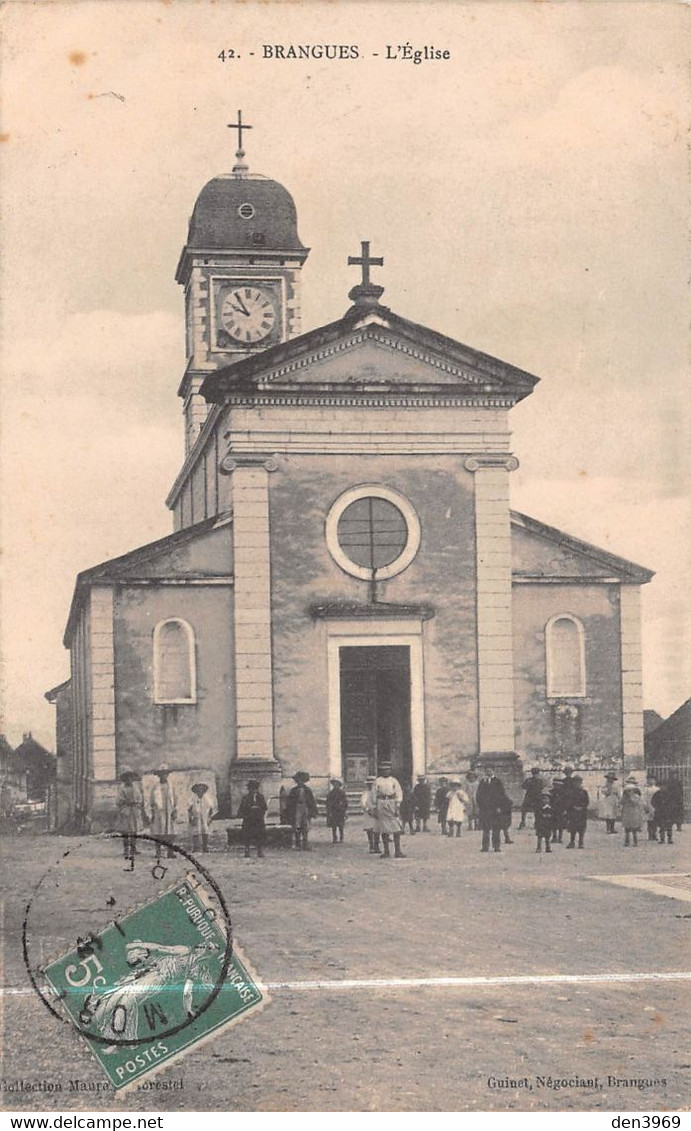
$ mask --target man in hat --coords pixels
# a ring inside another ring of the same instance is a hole
[[[518,828],[523,830],[526,826],[526,817],[529,812],[535,816],[537,810],[541,807],[544,784],[538,767],[532,767],[530,771],[530,776],[523,782],[524,797],[521,809],[521,819]]]
[[[326,798],[326,817],[327,825],[332,831],[332,843],[336,844],[344,840],[344,827],[348,806],[348,798],[341,779],[333,778],[330,783],[331,787]]]
[[[154,772],[158,779],[157,783],[152,787],[149,798],[149,804],[151,815],[151,831],[153,836],[160,838],[166,846],[166,857],[174,857],[174,851],[170,842],[174,834],[178,808],[176,793],[169,779],[170,770],[167,764],[161,764]],[[162,849],[161,841],[156,840],[156,859],[160,861]]]
[[[312,819],[317,817],[317,807],[312,791],[306,784],[310,779],[309,773],[302,771],[297,771],[292,778],[297,784],[289,791],[286,803],[286,811],[287,819],[293,828],[296,849],[309,850],[309,833]]]
[[[249,859],[252,842],[257,846],[257,856],[261,858],[264,854],[263,850],[266,838],[265,815],[267,808],[267,803],[264,796],[260,791],[260,783],[258,779],[249,779],[247,783],[247,792],[243,795],[238,808],[238,815],[242,820],[242,832],[244,844],[244,856]]]
[[[607,834],[614,834],[616,821],[620,817],[621,793],[616,784],[618,780],[617,774],[613,771],[605,773],[605,785],[598,790],[598,816],[605,821]]]
[[[392,765],[389,761],[380,763],[380,773],[376,779],[373,787],[376,800],[377,824],[382,839],[383,847],[382,858],[390,858],[390,838],[393,837],[395,858],[404,858],[400,843],[402,826],[399,816],[399,810],[403,795],[402,787],[396,778],[392,774]]]
[[[208,785],[203,782],[197,782],[190,787],[195,799],[188,805],[188,814],[193,852],[198,850],[200,846],[203,853],[208,853],[208,835],[211,822],[215,813],[214,807],[208,795]]]
[[[428,822],[431,810],[431,789],[424,774],[417,775],[417,781],[413,789],[413,809],[416,831],[428,832]]]
[[[376,814],[376,797],[374,791],[375,776],[371,775],[366,778],[366,787],[360,798],[360,803],[363,813],[363,827],[368,840],[370,854],[380,854],[380,837]]]
[[[493,767],[489,766],[485,769],[484,776],[478,786],[477,799],[482,835],[482,841],[481,852],[489,852],[490,835],[493,849],[496,853],[501,852],[501,833],[508,799],[502,781],[496,776]]]
[[[136,779],[137,776],[131,768],[124,766],[119,776],[121,781],[116,798],[116,805],[119,831],[123,834],[123,848],[126,865],[125,870],[130,871],[134,869],[134,858],[136,851],[136,836],[143,828],[145,817],[143,795]]]

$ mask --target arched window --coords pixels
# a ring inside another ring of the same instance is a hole
[[[178,618],[171,618],[159,622],[154,628],[153,645],[154,702],[164,704],[187,704],[196,702],[196,670],[195,641],[193,629],[186,621]]]
[[[584,697],[586,693],[585,660],[585,638],[583,625],[577,618],[567,613],[552,616],[547,623],[545,630],[547,687],[547,698],[563,698]]]

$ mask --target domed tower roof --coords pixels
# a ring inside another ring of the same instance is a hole
[[[230,174],[216,177],[207,183],[198,196],[190,221],[187,245],[188,250],[236,249],[241,250],[256,250],[261,248],[299,252],[305,250],[298,236],[296,208],[292,197],[284,187],[274,180],[258,175],[241,175]]]

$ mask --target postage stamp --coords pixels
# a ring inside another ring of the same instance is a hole
[[[268,994],[247,962],[234,945],[198,877],[191,872],[179,883],[86,939],[42,969],[50,993],[85,1040],[116,1090],[123,1090],[226,1027],[249,1016],[269,1002]]]

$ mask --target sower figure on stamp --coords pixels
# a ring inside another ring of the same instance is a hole
[[[208,795],[208,787],[206,783],[198,782],[191,786],[191,791],[194,795],[194,800],[188,805],[188,815],[192,845],[192,851],[197,851],[200,847],[203,853],[208,853],[208,837],[210,825],[215,813],[214,807]]]
[[[150,792],[149,803],[151,815],[151,831],[153,836],[160,838],[166,846],[166,857],[174,857],[174,851],[170,842],[173,838],[177,816],[177,798],[169,778],[170,770],[166,764],[162,764],[154,773],[159,779]],[[155,847],[156,859],[160,860],[162,852],[162,842],[157,841]]]
[[[167,945],[136,939],[126,944],[127,963],[133,970],[99,995],[99,1008],[96,1014],[98,1026],[103,1037],[123,1041],[141,1040],[140,1023],[142,1011],[146,1017],[147,1003],[163,996],[169,997],[181,990],[183,1011],[188,1020],[194,1017],[193,993],[200,989],[208,996],[215,984],[207,963],[218,951],[218,945],[212,942],[202,942],[193,947],[182,945]],[[118,1051],[119,1045],[109,1045],[103,1050],[107,1053]]]
[[[144,802],[142,792],[136,780],[136,774],[129,767],[123,767],[120,776],[121,784],[118,790],[116,801],[119,831],[123,834],[123,846],[124,858],[128,865],[124,870],[134,870],[134,856],[136,851],[135,838],[144,826],[145,820]]]
[[[251,844],[256,844],[258,857],[263,857],[263,850],[266,838],[265,815],[267,808],[267,803],[264,796],[260,791],[260,782],[256,779],[250,779],[247,783],[247,792],[243,795],[238,808],[238,815],[242,820],[242,833],[244,845],[244,854],[246,858],[250,857]]]
[[[296,784],[289,792],[286,803],[286,812],[288,820],[293,828],[295,845],[295,849],[309,850],[309,833],[311,822],[317,815],[317,808],[313,793],[306,784],[310,779],[309,773],[302,771],[297,771],[293,777]]]
[[[333,778],[330,783],[331,788],[326,797],[326,815],[327,825],[332,831],[332,843],[335,844],[344,841],[344,828],[348,806],[348,800],[346,792],[340,779]]]
[[[419,774],[413,790],[413,806],[415,822],[415,827],[417,832],[428,832],[428,822],[431,811],[431,788],[427,782],[425,775]]]
[[[446,822],[447,818],[448,798],[448,779],[445,777],[441,777],[435,795],[435,806],[437,813],[437,819],[440,826],[441,835],[446,835],[447,831]]]
[[[393,837],[395,858],[404,858],[400,843],[402,828],[398,813],[403,796],[403,792],[399,782],[391,773],[392,767],[390,762],[382,762],[380,766],[380,773],[374,784],[374,791],[376,798],[376,805],[377,823],[383,844],[382,858],[390,858],[390,837]]]
[[[493,768],[489,767],[485,770],[483,778],[478,785],[477,799],[482,835],[482,841],[481,852],[489,852],[490,835],[494,852],[501,852],[501,832],[505,814],[507,798],[503,784],[496,776]]]
[[[361,794],[360,803],[363,813],[363,827],[368,839],[369,852],[379,854],[380,850],[380,839],[376,816],[376,796],[374,790],[375,777],[373,775],[366,778],[366,790]]]

